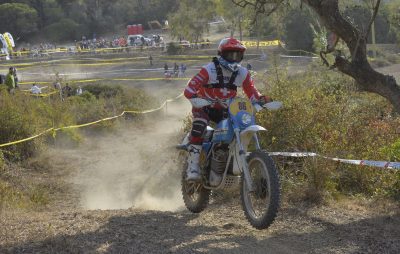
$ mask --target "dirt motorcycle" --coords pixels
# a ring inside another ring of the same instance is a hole
[[[194,213],[198,213],[204,210],[208,204],[211,192],[222,189],[231,190],[236,186],[240,185],[240,193],[242,206],[245,215],[250,224],[257,229],[264,229],[270,226],[276,217],[280,203],[280,183],[278,171],[272,159],[265,150],[261,149],[257,133],[267,129],[255,124],[255,113],[265,108],[272,110],[282,107],[282,102],[272,102],[261,106],[257,103],[251,103],[248,99],[237,97],[229,100],[227,104],[227,117],[216,125],[215,129],[208,126],[203,136],[204,140],[202,151],[200,155],[201,182],[186,181],[186,171],[187,163],[184,167],[181,180],[183,200],[187,209]],[[185,150],[189,143],[189,133],[177,148]],[[213,102],[196,97],[203,106],[211,105]],[[248,149],[252,140],[255,149]]]

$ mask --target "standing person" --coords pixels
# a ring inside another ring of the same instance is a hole
[[[249,63],[248,62],[246,67],[250,72],[252,69],[252,65]]]
[[[174,73],[174,77],[177,77],[178,75],[179,68],[177,64],[178,63],[174,63],[174,70],[173,68]]]
[[[63,90],[64,97],[68,97],[72,95],[72,89],[69,85],[68,82],[65,87],[61,90]]]
[[[183,77],[183,64],[181,64],[180,66],[179,64],[179,69],[178,76],[179,78]]]
[[[17,70],[14,66],[13,69],[13,73],[15,85],[15,88],[19,88],[18,81],[19,83],[19,80],[17,74]]]
[[[82,86],[79,86],[76,91],[76,95],[82,95],[83,91],[81,87]]]
[[[57,78],[56,80],[53,84],[54,88],[55,89],[59,91],[60,98],[63,102],[64,98],[63,100],[63,94],[60,81],[57,81]],[[58,75],[58,74],[59,73],[55,74]]]
[[[1,74],[0,75],[0,84],[5,84],[5,82],[6,76]]]
[[[150,53],[149,58],[150,66],[153,66],[153,59],[151,54]]]
[[[182,77],[186,77],[185,74],[186,69],[186,65],[182,63],[180,66],[180,67],[182,71]]]
[[[248,70],[240,65],[244,55],[246,48],[239,40],[232,38],[225,38],[220,43],[218,49],[218,57],[214,57],[212,61],[203,67],[198,74],[193,77],[189,82],[184,92],[185,97],[192,103],[192,108],[193,120],[188,149],[189,154],[188,158],[187,181],[197,181],[201,180],[199,162],[203,140],[202,136],[205,131],[209,121],[218,122],[222,120],[227,111],[227,103],[230,98],[236,97],[238,87],[242,87],[243,91],[251,101],[256,101],[262,105],[272,100],[269,97],[261,95],[254,85],[254,82],[251,77]],[[196,98],[202,98],[215,102],[209,106],[199,106],[196,102]]]
[[[14,92],[15,87],[14,72],[13,67],[10,67],[9,70],[8,74],[6,76],[5,84],[7,87],[8,92],[13,94]]]
[[[169,73],[168,69],[169,70],[168,64],[166,62],[164,65],[164,73],[165,77],[167,77]]]

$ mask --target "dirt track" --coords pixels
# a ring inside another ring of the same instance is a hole
[[[167,141],[173,142],[170,138],[176,131],[177,124],[171,124],[177,116],[172,113],[187,109],[187,104],[178,103],[170,105],[168,118],[158,114],[157,126],[164,126],[164,130],[154,132],[153,127],[145,127],[152,118],[143,121],[140,130],[136,124],[129,131],[119,131],[100,137],[96,137],[94,142],[90,141],[78,150],[68,149],[58,150],[52,162],[56,170],[67,171],[74,169],[72,174],[65,172],[64,183],[68,190],[66,193],[59,193],[51,205],[45,211],[4,213],[1,217],[0,242],[0,253],[397,253],[400,248],[400,217],[398,207],[388,207],[383,204],[372,204],[368,202],[350,201],[334,205],[319,207],[310,207],[300,204],[295,205],[284,204],[276,221],[268,230],[260,231],[252,229],[245,219],[240,206],[235,200],[227,201],[220,197],[215,197],[209,208],[201,214],[191,214],[184,209],[179,193],[179,171],[173,167],[174,152]],[[135,149],[139,144],[142,149],[142,155],[136,158]],[[166,152],[164,156],[156,158],[160,151]],[[154,138],[151,142],[144,142],[149,136]],[[153,140],[159,140],[158,145],[154,144]]]
[[[184,209],[179,192],[179,171],[174,164],[175,152],[171,147],[175,143],[174,137],[180,125],[179,121],[188,111],[188,103],[183,100],[169,106],[167,115],[160,114],[151,116],[136,123],[131,122],[118,127],[113,133],[101,136],[92,136],[78,149],[61,149],[52,151],[53,169],[47,173],[50,181],[61,181],[63,192],[55,191],[54,198],[49,206],[42,210],[29,212],[7,211],[0,215],[0,253],[397,253],[400,249],[400,218],[399,207],[382,203],[372,203],[368,201],[351,200],[320,207],[310,207],[304,204],[283,204],[278,217],[275,222],[268,230],[260,231],[252,229],[245,219],[240,206],[236,200],[226,200],[220,197],[214,197],[211,206],[200,214],[191,214]],[[164,88],[168,91],[168,83]]]

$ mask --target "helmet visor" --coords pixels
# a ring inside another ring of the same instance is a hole
[[[225,60],[229,62],[233,62],[238,63],[242,61],[244,54],[244,52],[240,51],[224,51],[226,52],[222,52],[222,56]]]

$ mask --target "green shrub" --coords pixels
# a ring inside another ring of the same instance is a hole
[[[309,151],[332,157],[351,159],[389,160],[398,158],[398,147],[396,130],[400,119],[392,114],[392,106],[386,101],[377,95],[359,92],[351,79],[341,74],[317,69],[308,71],[304,74],[288,77],[285,72],[278,70],[268,80],[268,93],[276,100],[283,101],[284,106],[283,110],[272,112],[262,112],[258,114],[258,122],[267,128],[268,132],[262,135],[261,143],[271,151]],[[326,160],[312,160],[306,159],[293,169],[289,166],[283,167],[282,173],[285,179],[291,183],[295,182],[311,195],[302,198],[316,200],[327,196],[336,197],[337,193],[352,194],[362,194],[370,196],[379,195],[393,196],[394,187],[398,180],[394,172],[383,169],[340,164]],[[286,184],[287,189],[298,193],[298,188]],[[294,169],[296,173],[300,170],[302,174],[292,174]],[[319,193],[320,198],[315,197],[315,193]],[[291,163],[293,159],[285,159]]]
[[[90,84],[86,86],[85,85],[84,90],[89,92],[97,98],[104,97],[108,98],[115,97],[118,95],[123,93],[123,90],[121,86],[112,86],[101,84]]]
[[[104,118],[121,114],[125,110],[137,110],[150,107],[157,105],[157,101],[152,100],[143,92],[136,89],[124,89],[119,86],[111,86],[103,84],[96,84],[83,87],[85,91],[81,96],[73,96],[67,97],[65,101],[61,102],[57,96],[49,98],[40,98],[29,96],[17,91],[16,95],[11,95],[4,89],[0,89],[0,117],[1,121],[0,130],[0,144],[6,143],[27,138],[53,127],[61,127],[92,122]],[[41,138],[37,138],[30,141],[8,146],[3,148],[5,159],[12,161],[16,161],[23,160],[32,156],[41,148],[44,142],[51,141],[51,135],[47,135],[47,139]],[[52,133],[52,139],[69,140],[76,144],[81,140],[78,129],[66,129],[61,131]],[[92,126],[95,128],[100,129],[113,127],[114,121],[105,121]]]
[[[174,42],[170,42],[169,44],[168,42],[167,49],[167,54],[170,55],[177,55],[181,53],[181,47],[175,43]]]
[[[313,31],[311,27],[312,21],[312,17],[308,10],[301,11],[297,10],[291,10],[288,14],[285,19],[285,23],[284,25],[286,33],[284,35],[284,39],[288,48],[292,50],[304,50],[309,52],[313,52],[313,37],[314,39]]]

